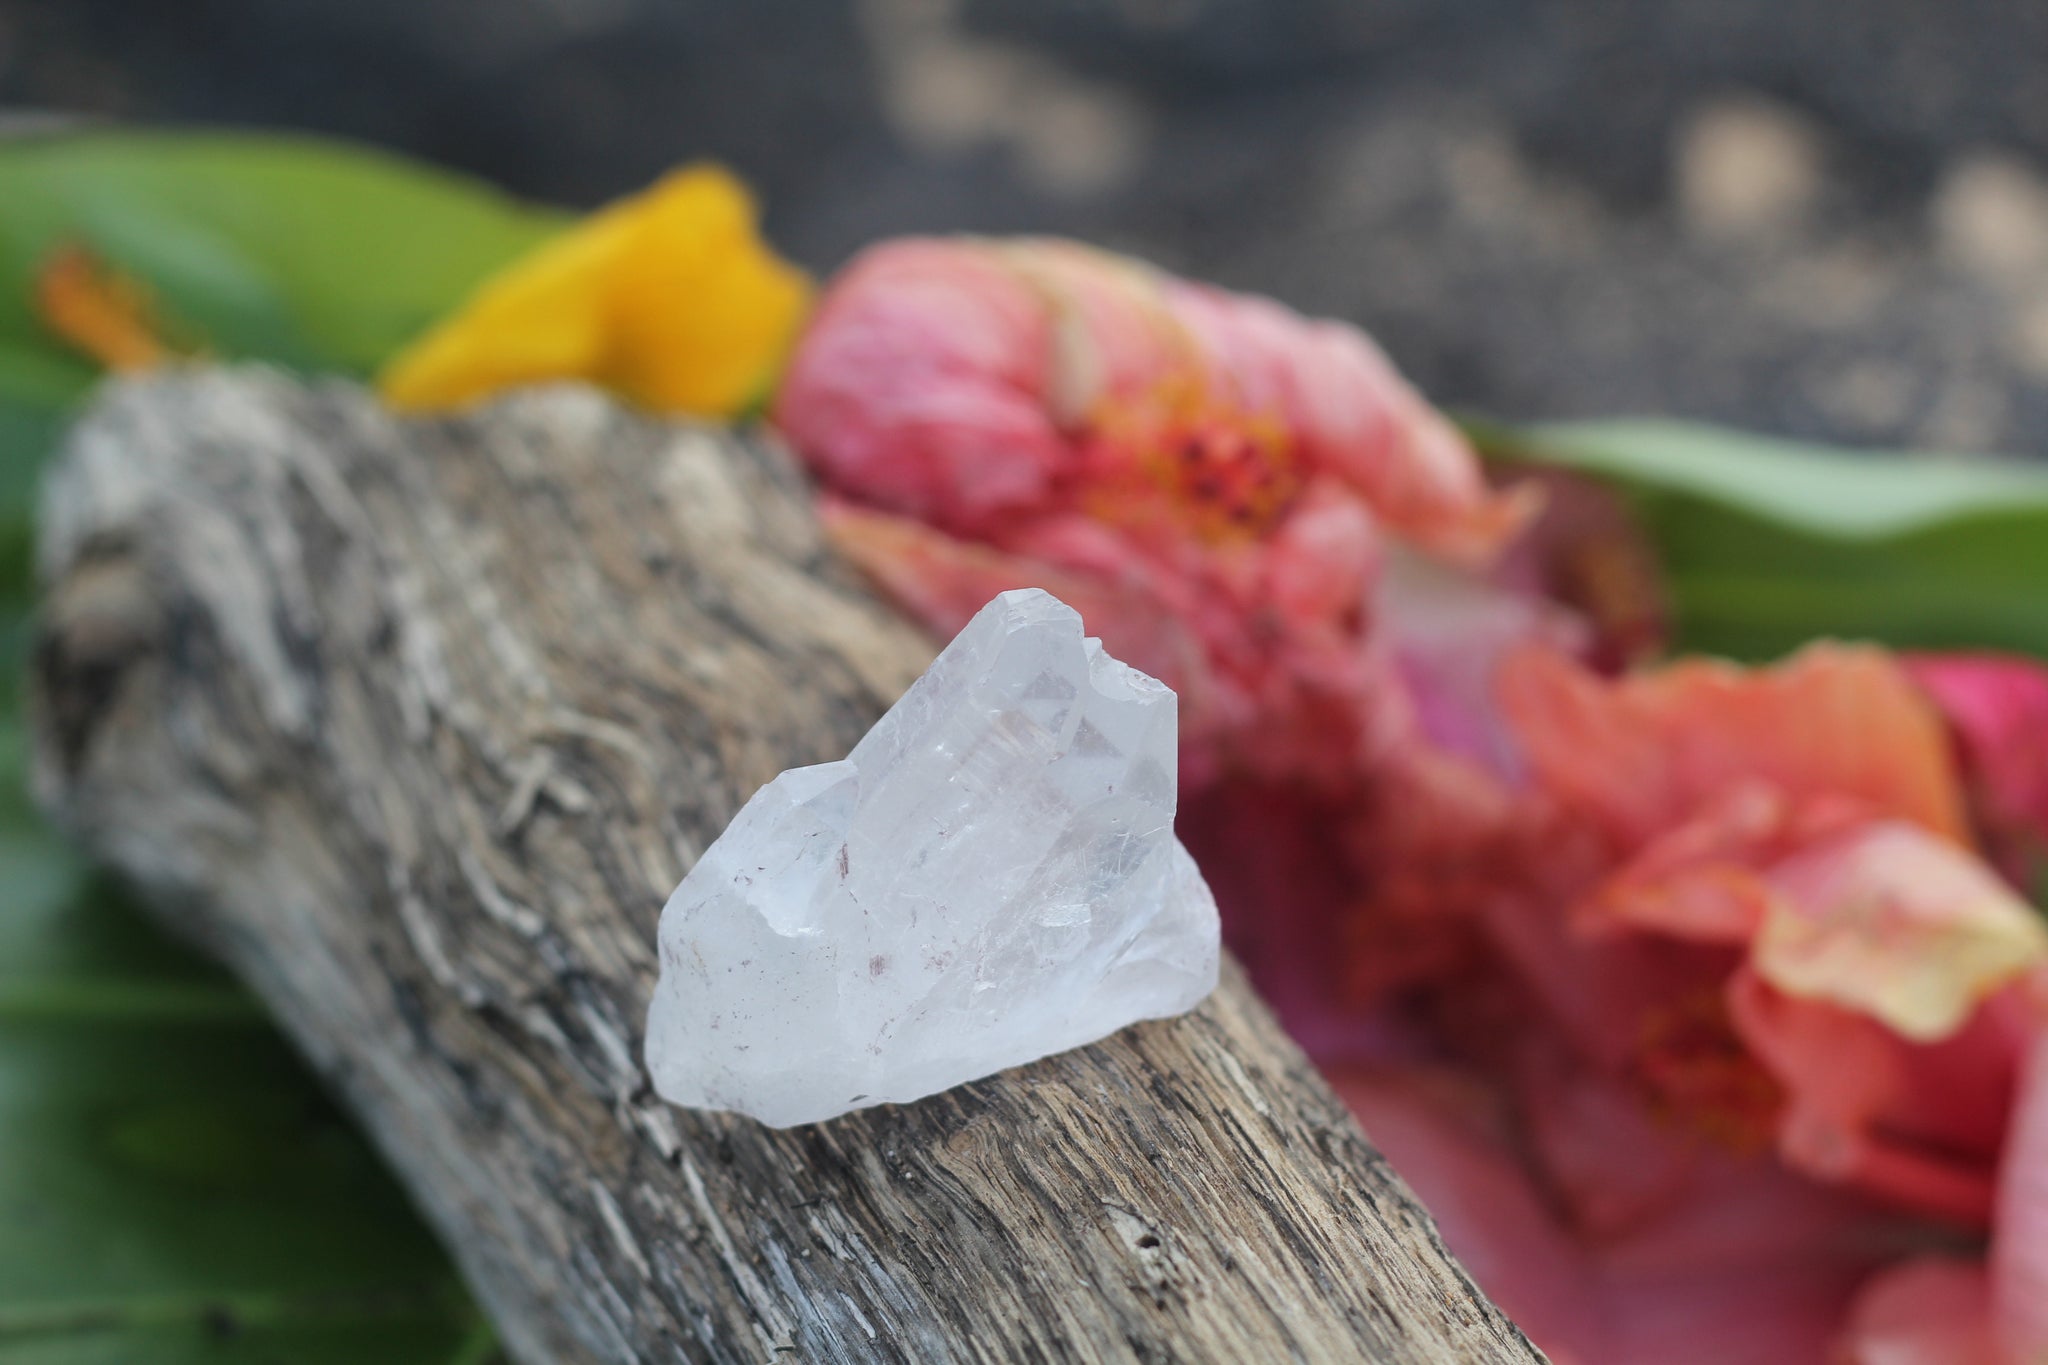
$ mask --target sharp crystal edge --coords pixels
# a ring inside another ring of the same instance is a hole
[[[740,1111],[778,1128],[817,1121],[870,1105],[906,1102],[1107,1036],[1128,1023],[1187,1012],[1215,988],[1219,964],[1219,916],[1206,883],[1172,830],[1177,801],[1177,697],[1167,686],[1107,655],[1073,609],[1041,590],[1015,590],[990,601],[844,760],[786,771],[757,792],[679,885],[660,916],[660,977],[648,1018],[646,1058],[657,1092],[679,1106]]]

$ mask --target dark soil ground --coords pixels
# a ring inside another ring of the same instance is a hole
[[[814,0],[0,0],[0,107],[158,121],[272,124],[364,137],[479,172],[531,195],[587,204],[638,185],[674,161],[709,155],[732,163],[764,191],[775,238],[819,270],[881,234],[952,229],[1075,233],[1368,326],[1441,402],[1521,417],[1659,411],[1857,443],[2048,453],[2048,8],[2028,0],[1636,0]]]

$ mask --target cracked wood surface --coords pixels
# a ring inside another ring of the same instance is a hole
[[[450,423],[400,424],[355,388],[228,369],[114,384],[77,428],[47,490],[39,558],[47,592],[31,686],[39,795],[69,830],[139,883],[166,921],[233,965],[371,1132],[457,1257],[520,1361],[1533,1361],[1541,1358],[1446,1254],[1430,1221],[1232,967],[1200,1010],[922,1101],[780,1133],[738,1117],[673,1110],[651,1096],[639,1057],[659,906],[683,872],[756,786],[784,767],[840,757],[929,660],[933,647],[865,593],[820,544],[800,477],[768,440],[646,422],[579,390],[536,392]]]

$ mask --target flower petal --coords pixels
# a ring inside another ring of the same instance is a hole
[[[378,383],[387,401],[404,410],[431,411],[460,407],[515,386],[574,379],[597,383],[656,411],[729,417],[761,398],[807,307],[809,286],[801,273],[772,254],[756,236],[753,202],[738,181],[717,167],[701,166],[675,172],[642,193],[619,201],[532,252],[483,284],[464,305],[388,363]]]
[[[865,250],[835,279],[791,361],[773,414],[776,424],[831,490],[880,510],[911,516],[953,533],[978,531],[1004,515],[1039,508],[1079,459],[1047,408],[1054,352],[1053,319],[1042,297],[998,256],[937,239],[906,239]]]
[[[1747,944],[1768,915],[1774,893],[1760,870],[1808,838],[1812,819],[1804,820],[1777,788],[1750,781],[1734,786],[1711,801],[1692,819],[1656,837],[1577,910],[1576,921],[1593,932],[1643,929],[1695,941]]]
[[[712,166],[675,172],[637,199],[633,240],[608,277],[610,324],[605,361],[595,380],[653,411],[727,417],[764,401],[808,310],[811,290],[806,275],[768,250],[758,235],[756,210],[750,195],[734,177]]]
[[[1928,691],[1955,735],[1980,832],[1998,864],[2024,891],[2048,891],[2048,740],[2048,668],[2035,660],[1986,654],[1909,656],[1905,662],[1915,681]]]
[[[1778,1150],[1788,1165],[1826,1182],[1855,1186],[1893,1206],[1969,1228],[1984,1228],[1993,1220],[1999,1152],[2011,1117],[2028,1007],[2015,990],[1987,1004],[1956,1035],[1933,1045],[1910,1043],[1869,1016],[1827,1003],[1785,995],[1746,969],[1729,983],[1730,1008],[1742,1038],[1784,1088],[1787,1100],[1779,1131]]]
[[[1951,1036],[1982,1000],[2048,959],[2048,926],[1984,865],[1947,842],[1903,822],[1879,822],[1796,855],[1769,871],[1775,894],[1752,946],[1751,960],[1760,976],[1789,995],[1830,1002],[1875,1018],[1905,1038],[1925,1042]]]
[[[142,280],[119,269],[79,241],[61,243],[39,263],[34,279],[33,307],[40,323],[70,348],[108,371],[125,372],[145,370],[198,353],[197,345],[175,339],[155,295]]]
[[[1554,1360],[1594,1365],[1725,1365],[1810,1365],[1825,1358],[1851,1296],[1889,1236],[1889,1223],[1853,1199],[1809,1186],[1766,1162],[1727,1157],[1632,1123],[1611,1129],[1612,1108],[1565,1104],[1569,1138],[1546,1126],[1545,1155],[1556,1156],[1561,1144],[1588,1143],[1579,1159],[1626,1162],[1632,1203],[1610,1207],[1621,1219],[1590,1236],[1561,1217],[1545,1181],[1523,1164],[1488,1091],[1451,1074],[1415,1068],[1335,1068],[1331,1080],[1398,1172],[1413,1186],[1474,1278]]]
[[[1330,1079],[1374,1142],[1424,1202],[1449,1245],[1476,1281],[1554,1360],[1599,1365],[1612,1360],[1593,1267],[1582,1248],[1556,1220],[1529,1177],[1502,1142],[1487,1132],[1484,1098],[1465,1089],[1455,1077],[1420,1070],[1346,1069],[1332,1072]]]
[[[1822,643],[1770,669],[1745,669],[1714,661],[1690,661],[1609,683],[1553,651],[1525,649],[1503,672],[1502,703],[1527,752],[1539,786],[1608,832],[1626,853],[1691,818],[1735,787],[1761,784],[1798,804],[1813,798],[1859,801],[1871,814],[1896,816],[1959,842],[1967,837],[1961,794],[1938,717],[1891,656],[1878,649]]]
[[[1502,494],[1488,489],[1472,449],[1455,427],[1416,393],[1376,344],[1357,329],[1337,323],[1306,319],[1268,300],[1232,294],[1188,281],[1168,284],[1170,306],[1204,356],[1209,370],[1231,384],[1247,407],[1276,412],[1296,434],[1310,460],[1360,490],[1386,525],[1426,549],[1467,565],[1485,562],[1535,514],[1539,500],[1532,488]]]
[[[1925,1256],[1905,1263],[1874,1278],[1858,1295],[1839,1354],[1850,1365],[2006,1365],[1991,1332],[1988,1280],[1982,1264]]]
[[[1437,748],[1464,758],[1505,783],[1518,783],[1525,774],[1521,748],[1497,701],[1499,676],[1505,662],[1531,641],[1545,641],[1562,651],[1574,651],[1585,639],[1578,621],[1539,597],[1518,593],[1395,545],[1387,552],[1372,607],[1383,647],[1391,653],[1415,703],[1416,719],[1424,736]]]
[[[2004,1157],[1991,1256],[1993,1318],[1997,1335],[2010,1361],[2033,1365],[2048,1358],[2048,1033],[2036,1038],[2025,1067],[2017,1111]]]

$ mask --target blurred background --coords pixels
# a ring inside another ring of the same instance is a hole
[[[760,191],[774,243],[822,276],[865,243],[919,231],[1067,233],[1365,326],[1440,404],[1517,419],[1658,413],[1849,444],[2040,456],[2048,452],[2048,6],[2035,0],[0,0],[0,132],[93,122],[293,129],[364,140],[474,174],[536,200],[590,207],[683,161],[727,162]],[[15,681],[28,639],[28,513],[35,470],[61,420],[0,387],[0,1365],[479,1365],[498,1357],[405,1200],[238,988],[146,932],[118,894],[30,816]],[[1924,553],[1883,543],[1806,605],[1900,621],[1934,603],[1983,599],[1979,615],[1954,612],[1959,635],[1997,623],[2037,640],[2037,600],[2020,584],[2043,540],[2022,507],[2009,522],[1951,523]]]
[[[1369,327],[1440,402],[1521,417],[1660,411],[1849,442],[2024,452],[2048,450],[2048,64],[2048,8],[2025,0],[1673,0],[1438,0],[149,0],[0,0],[0,106],[13,121],[51,116],[299,128],[362,138],[483,175],[526,195],[585,206],[640,185],[679,159],[726,160],[761,189],[773,238],[817,271],[885,233],[953,229],[1073,233]]]

